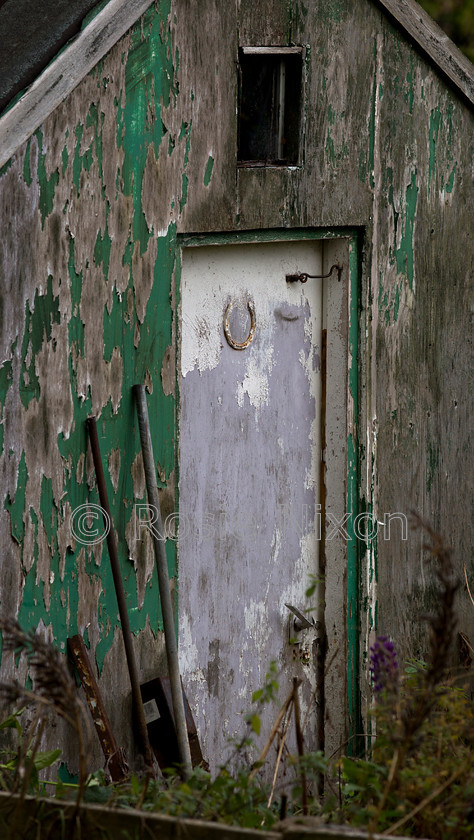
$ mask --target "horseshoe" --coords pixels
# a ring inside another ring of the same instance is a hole
[[[224,325],[223,325],[225,337],[229,345],[236,350],[242,350],[248,347],[252,341],[255,333],[256,325],[255,309],[253,303],[249,300],[247,303],[247,307],[250,314],[251,320],[250,330],[247,339],[241,343],[236,342],[232,337],[230,331],[229,319],[231,310],[233,303],[229,303],[225,311],[224,320]]]

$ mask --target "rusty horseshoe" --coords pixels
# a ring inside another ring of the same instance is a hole
[[[234,305],[231,301],[226,308],[224,318],[224,334],[229,345],[236,350],[242,350],[248,347],[252,341],[255,333],[256,325],[255,309],[253,303],[249,300],[247,303],[247,307],[250,314],[251,320],[250,330],[247,339],[241,343],[236,342],[232,337],[230,331],[229,319],[231,310]]]

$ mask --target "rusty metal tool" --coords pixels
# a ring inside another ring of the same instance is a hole
[[[107,764],[107,769],[114,782],[121,781],[128,777],[128,767],[123,753],[117,745],[105,708],[96,678],[93,672],[84,641],[80,635],[76,635],[67,639],[68,650],[76,668],[86,697],[89,708]]]
[[[118,605],[127,662],[131,684],[133,705],[136,717],[140,747],[146,763],[152,772],[153,764],[153,756],[149,741],[139,681],[125,596],[120,570],[116,542],[113,528],[109,527],[107,535],[107,543]],[[91,416],[87,421],[101,507],[104,512],[104,520],[106,527],[112,521],[108,499],[97,431],[96,418]]]
[[[159,539],[156,531],[153,528],[153,540],[158,576],[159,590],[163,619],[168,669],[177,739],[181,773],[184,779],[189,778],[192,772],[192,766],[179,669],[177,644],[164,538]],[[133,390],[136,403],[146,482],[149,503],[153,508],[156,526],[160,535],[164,534],[162,524],[149,420],[145,389],[143,385],[134,385]]]

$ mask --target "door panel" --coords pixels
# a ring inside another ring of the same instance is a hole
[[[309,605],[304,597],[311,577],[318,574],[320,469],[322,280],[310,279],[306,284],[285,282],[286,273],[322,274],[321,244],[312,241],[183,248],[181,285],[179,591],[180,657],[183,677],[193,708],[204,752],[214,770],[229,756],[228,739],[245,734],[242,712],[250,710],[252,693],[262,685],[271,659],[278,663],[282,697],[288,693],[293,675],[302,678],[303,713],[316,685],[317,638],[315,630],[303,631],[300,644],[290,644],[290,616],[286,602],[304,610]],[[313,701],[305,735],[307,749],[316,748],[316,705]],[[262,718],[263,737],[267,736],[278,709],[269,707]],[[244,349],[234,349],[226,339],[224,326],[227,319],[229,339],[238,345],[251,338]],[[251,309],[256,315],[253,335]]]

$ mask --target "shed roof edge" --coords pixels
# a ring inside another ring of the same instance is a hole
[[[474,105],[474,65],[457,47],[416,0],[372,0],[394,23],[400,27],[410,40],[416,44],[425,56],[433,62],[441,73],[456,89],[470,105]]]
[[[16,151],[36,130],[44,121],[152,4],[152,0],[111,0],[41,74],[14,105],[0,117],[0,168],[5,165]],[[474,66],[415,0],[372,0],[421,50],[470,105],[474,105]]]
[[[152,0],[111,0],[60,54],[52,61],[11,108],[4,113],[0,120],[0,168],[6,164],[17,150],[37,129],[53,111],[134,24],[152,3]]]

